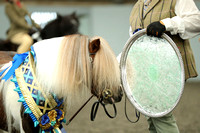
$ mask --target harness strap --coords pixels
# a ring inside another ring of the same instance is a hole
[[[93,120],[95,119],[98,109],[100,103],[103,107],[106,114],[109,118],[115,118],[117,115],[117,111],[116,107],[114,103],[112,104],[113,106],[114,111],[114,115],[113,116],[109,114],[104,103],[103,104],[102,100],[95,102],[92,107],[91,112],[91,116],[90,114],[91,121],[95,121]]]
[[[98,110],[99,105],[99,101],[98,101],[94,103],[91,109],[91,113],[90,117],[91,121],[94,121],[95,118]]]

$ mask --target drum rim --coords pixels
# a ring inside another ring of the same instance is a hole
[[[131,47],[136,40],[140,37],[146,34],[146,29],[144,29],[137,32],[131,37],[128,39],[122,51],[120,59],[120,69],[121,79],[122,87],[126,95],[131,103],[138,111],[147,116],[152,117],[161,117],[171,112],[177,105],[180,100],[181,97],[184,89],[185,81],[185,77],[184,66],[183,62],[182,57],[178,48],[174,42],[167,34],[163,33],[164,34],[160,37],[168,41],[171,45],[175,52],[177,56],[180,63],[181,69],[182,70],[181,73],[181,93],[178,98],[174,105],[169,109],[163,112],[154,114],[150,113],[149,113],[140,107],[135,101],[133,97],[129,91],[130,90],[131,90],[128,85],[126,75],[126,61],[128,53]],[[126,89],[127,88],[129,89]]]

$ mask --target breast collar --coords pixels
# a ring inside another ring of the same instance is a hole
[[[18,102],[22,102],[23,105],[25,109],[25,113],[29,114],[29,115],[32,119],[34,123],[34,127],[35,127],[39,126],[42,133],[45,132],[51,132],[49,131],[57,132],[61,132],[59,128],[60,127],[62,122],[66,122],[64,118],[65,114],[63,110],[63,99],[58,99],[55,94],[49,93],[44,92],[44,91],[39,84],[37,80],[35,74],[34,53],[32,50],[25,59],[23,63],[16,69],[12,79],[10,80],[14,82],[16,88],[14,90],[19,94],[19,98]]]

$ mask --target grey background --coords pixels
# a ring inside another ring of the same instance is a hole
[[[126,42],[129,37],[128,30],[129,32],[129,17],[134,1],[131,5],[130,3],[124,4],[83,4],[85,3],[79,4],[69,4],[64,2],[58,3],[60,2],[47,2],[43,3],[31,2],[25,2],[26,5],[30,13],[31,12],[57,12],[61,14],[62,15],[66,15],[71,13],[75,11],[79,15],[84,15],[80,20],[81,23],[80,28],[80,32],[87,35],[92,36],[96,35],[101,36],[109,42],[115,53],[117,55],[121,52]],[[6,37],[6,31],[9,27],[9,22],[5,15],[4,10],[4,4],[6,3],[1,2],[0,5],[0,39],[5,39]],[[194,54],[196,62],[197,68],[198,73],[200,73],[200,51],[199,53],[200,47],[199,36],[196,37],[191,39],[190,40],[191,44]],[[190,79],[189,81],[195,82],[199,82],[200,80],[200,76],[196,77],[198,78]],[[196,4],[200,9],[200,2],[196,0]]]

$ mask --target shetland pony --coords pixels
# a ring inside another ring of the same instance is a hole
[[[33,47],[35,55],[34,62],[33,66],[36,77],[39,84],[45,93],[52,93],[63,99],[64,108],[62,109],[66,112],[70,111],[72,107],[77,105],[77,103],[84,100],[84,98],[88,98],[92,95],[95,95],[98,99],[102,99],[104,103],[109,103],[120,102],[122,97],[122,91],[120,87],[120,75],[118,63],[116,57],[110,47],[108,43],[101,37],[97,37],[89,38],[88,36],[77,34],[71,35],[62,37],[43,40],[34,44]],[[0,81],[0,117],[1,115],[0,127],[1,129],[8,130],[8,132],[22,132],[32,133],[39,132],[39,127],[34,128],[34,124],[28,115],[24,113],[25,108],[23,107],[22,102],[18,102],[19,96],[14,89],[16,88],[14,83],[10,80],[14,76],[11,76],[9,80],[5,81],[1,76]],[[111,100],[103,97],[102,98],[102,93],[105,89],[109,89],[112,94]],[[9,67],[3,75],[10,69]]]

